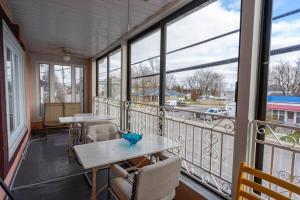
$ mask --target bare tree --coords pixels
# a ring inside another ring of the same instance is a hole
[[[294,66],[289,62],[280,61],[279,64],[278,64],[273,67],[269,81],[269,88],[270,88],[281,91],[283,95],[287,95],[289,94],[296,95],[300,95],[300,59],[298,59],[295,66]]]
[[[174,75],[175,74],[167,74],[166,77],[166,88],[170,90],[171,89],[172,89],[177,85],[176,78]]]
[[[136,81],[133,84],[133,89],[134,87],[135,91],[139,91],[142,94],[143,98],[146,96],[146,90],[153,90],[153,93],[154,95],[159,85],[159,76],[158,76],[154,75],[160,72],[159,71],[160,67],[159,62],[159,60],[155,59],[151,59],[147,62],[149,63],[141,63],[137,66],[135,66],[132,70],[132,77],[141,77],[134,80]],[[142,76],[146,76],[149,75],[148,77],[144,77]],[[154,74],[153,76],[149,76],[153,74]]]
[[[220,93],[224,78],[222,74],[208,70],[197,70],[193,75],[186,78],[185,83],[186,87],[190,89],[192,92],[196,92],[196,94],[200,96],[203,95],[211,95],[216,96],[220,94]]]

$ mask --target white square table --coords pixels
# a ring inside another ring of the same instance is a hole
[[[94,122],[107,121],[117,119],[107,115],[94,115],[91,113],[84,113],[86,114],[82,114],[68,117],[59,117],[59,122],[63,124],[68,124],[69,126],[69,143],[68,148],[69,156],[71,156],[72,148],[74,144],[73,138],[73,134],[71,134],[75,131],[72,129],[74,129],[73,125],[77,123],[80,123],[82,126],[83,127],[85,123],[90,123]]]
[[[77,145],[74,146],[75,153],[78,159],[82,165],[84,169],[92,169],[92,190],[91,199],[96,200],[96,173],[98,168],[119,162],[142,156],[149,155],[169,150],[176,148],[180,148],[181,144],[178,143],[168,138],[156,135],[144,135],[142,140],[136,144],[132,145],[124,139],[119,139],[97,142],[87,144]]]

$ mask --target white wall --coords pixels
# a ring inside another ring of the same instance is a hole
[[[42,119],[39,115],[39,71],[38,64],[41,63],[56,63],[72,65],[86,66],[87,62],[87,61],[88,60],[79,58],[71,57],[71,60],[68,62],[63,61],[62,56],[51,55],[47,54],[43,54],[30,52],[29,57],[30,55],[30,71],[31,77],[30,82],[31,92],[30,97],[31,95],[31,122],[37,122],[42,121]],[[85,81],[85,97],[87,96],[86,94],[87,88],[86,79]]]

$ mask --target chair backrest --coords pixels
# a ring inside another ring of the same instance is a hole
[[[265,199],[269,199],[267,198],[262,198],[258,194],[254,193],[254,191],[259,192],[272,199],[288,200],[292,198],[291,197],[292,193],[299,195],[300,195],[300,187],[296,185],[278,178],[253,168],[246,166],[245,163],[242,163],[240,168],[238,184],[237,193],[237,200],[246,199],[256,200]],[[254,182],[252,177],[256,177],[262,180],[267,182],[268,184],[282,188],[284,191],[288,191],[287,196],[281,192],[277,191],[275,191],[269,188]]]
[[[181,158],[177,157],[173,157],[160,162],[155,164],[143,167],[138,173],[139,174],[135,177],[135,181],[133,191],[132,199],[137,200],[142,200],[165,199],[174,199],[175,195],[175,189],[179,184],[179,178],[181,166]]]
[[[73,116],[75,114],[80,114],[81,112],[81,103],[64,103],[64,116]]]
[[[64,115],[63,103],[45,103],[44,106],[45,113],[44,120],[44,124],[53,123],[59,123],[59,117],[63,117]]]
[[[116,126],[117,125],[111,124],[102,124],[98,125],[91,125],[87,127],[87,135],[95,141],[103,141],[115,139],[117,138],[118,130]]]

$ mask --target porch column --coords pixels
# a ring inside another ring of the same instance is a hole
[[[238,89],[237,103],[236,118],[235,131],[234,148],[233,169],[232,178],[233,176],[232,191],[233,199],[236,199],[236,192],[240,163],[250,160],[250,153],[255,153],[251,148],[251,132],[249,122],[254,119],[257,82],[257,76],[259,47],[260,43],[259,40],[261,12],[261,8],[262,0],[256,0],[251,1],[247,0],[242,0],[240,44],[239,63],[238,82],[237,91]]]
[[[121,92],[120,105],[121,109],[120,114],[120,128],[123,129],[126,127],[125,124],[126,123],[125,118],[125,110],[124,105],[125,107],[125,101],[127,100],[128,84],[127,77],[128,59],[127,61],[128,55],[127,41],[125,40],[121,42]]]

